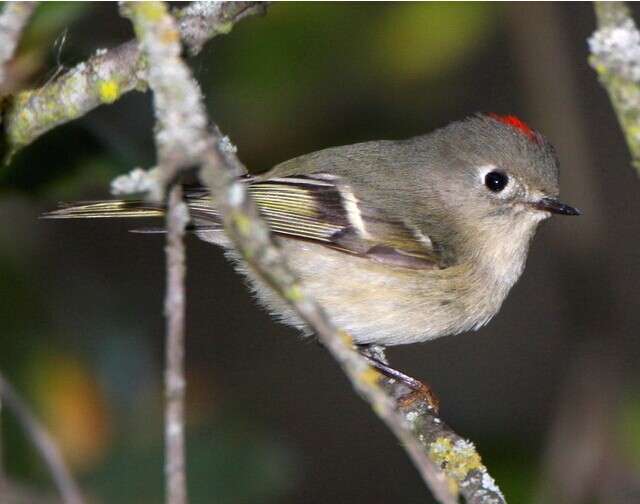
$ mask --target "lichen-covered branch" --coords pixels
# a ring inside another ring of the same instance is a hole
[[[625,3],[616,1],[610,2],[599,1],[595,3],[595,9],[598,28],[588,41],[591,53],[589,62],[598,75],[600,82],[607,91],[630,150],[633,165],[640,176],[640,33]]]
[[[6,163],[19,150],[54,128],[82,116],[102,104],[113,103],[123,94],[136,88],[142,90],[146,89],[143,70],[143,65],[134,40],[109,51],[98,51],[95,56],[64,73],[60,77],[41,88],[21,92],[10,98],[5,113],[5,127],[2,153]]]
[[[228,33],[237,22],[248,16],[257,14],[263,16],[266,12],[266,7],[272,2],[218,2],[198,1],[183,9],[174,13],[179,25],[179,30],[182,35],[183,42],[192,56],[198,54],[206,42],[217,34]]]
[[[413,432],[422,443],[429,457],[446,475],[453,484],[452,493],[462,495],[468,504],[504,504],[506,500],[494,480],[489,473],[473,443],[457,434],[441,420],[430,407],[426,399],[418,398],[414,402],[405,405],[400,401],[399,410],[408,421]],[[400,398],[406,396],[407,391],[405,386],[387,378],[383,378],[389,390],[394,397]]]
[[[193,78],[189,69],[180,56],[181,48],[179,33],[176,28],[174,19],[167,11],[167,6],[160,2],[124,3],[121,9],[122,13],[132,21],[139,44],[139,48],[148,64],[147,79],[154,93],[154,109],[156,117],[156,132],[155,137],[161,168],[161,185],[175,178],[177,171],[195,163],[204,149],[204,139],[207,120],[199,87]]]
[[[12,59],[23,29],[39,2],[15,1],[17,2],[5,2],[4,6],[0,15],[0,83],[4,81],[4,67],[7,62]]]
[[[412,430],[422,443],[427,452],[429,457],[456,485],[454,493],[462,495],[468,504],[503,504],[507,501],[484,465],[473,443],[457,434],[440,419],[429,406],[425,398],[420,398],[408,405],[399,404],[399,410],[409,422]],[[401,392],[406,386],[385,378],[393,397],[403,397],[408,391]]]
[[[6,379],[0,372],[0,398],[7,409],[11,411],[28,438],[40,455],[48,468],[57,487],[64,504],[83,504],[83,498],[80,490],[67,467],[59,448],[52,437],[33,414],[10,383]]]
[[[502,504],[506,502],[500,490],[482,462],[480,456],[472,442],[460,436],[447,426],[433,409],[425,397],[417,396],[407,402],[406,397],[411,397],[411,392],[405,384],[383,376],[382,380],[389,395],[395,399],[398,409],[409,424],[413,433],[419,439],[431,460],[447,475],[452,493],[463,496],[467,504]],[[379,348],[376,348],[379,360],[384,357]]]
[[[134,89],[146,90],[145,61],[141,60],[136,41],[131,41],[113,49],[98,51],[95,56],[69,70],[52,82],[39,89],[24,91],[10,98],[4,105],[5,132],[2,141],[2,156],[5,162],[9,161],[12,155],[53,128],[82,116],[100,105],[112,103],[124,94]],[[206,9],[207,15],[211,16],[205,31],[200,30],[203,8],[192,5],[184,9],[191,9],[193,14],[177,11],[181,18],[180,36],[192,41],[188,46],[193,54],[198,51],[194,47],[201,48],[204,42],[218,34],[228,33],[234,24],[249,15],[263,13],[265,8],[264,3],[254,2],[248,7],[249,2],[226,2],[214,1]],[[192,34],[192,29],[198,33]]]

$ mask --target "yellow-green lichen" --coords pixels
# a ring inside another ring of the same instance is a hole
[[[284,293],[285,297],[289,300],[295,302],[301,301],[304,297],[303,291],[300,285],[295,283],[287,287]]]
[[[367,369],[359,374],[359,380],[368,384],[374,387],[378,387],[379,385],[381,375],[371,367],[368,366]]]
[[[232,30],[234,26],[234,22],[233,21],[229,21],[229,22],[219,24],[219,25],[215,26],[215,33],[218,34],[223,34],[223,35],[227,34]]]
[[[464,441],[458,441],[454,443],[451,439],[445,437],[441,437],[429,446],[429,452],[430,458],[442,468],[446,474],[457,481],[463,481],[471,470],[483,468],[483,466],[479,455],[475,450],[472,444]]]
[[[110,104],[114,102],[118,99],[121,94],[121,89],[118,83],[113,80],[108,80],[104,81],[98,81],[98,95],[101,102],[105,103]]]
[[[175,44],[180,40],[180,36],[177,30],[172,29],[168,29],[163,31],[160,36],[160,42],[164,44]]]
[[[15,97],[13,104],[9,110],[6,130],[9,138],[9,142],[14,150],[28,144],[33,139],[34,131],[42,130],[46,131],[62,118],[66,117],[66,110],[60,110],[59,99],[51,96],[46,89],[46,92],[36,91],[28,91],[21,93]]]
[[[239,234],[243,237],[247,237],[251,235],[252,226],[251,219],[240,213],[234,213],[232,219],[233,224],[237,230]]]
[[[449,476],[446,480],[447,486],[449,491],[452,495],[457,496],[459,493],[459,485],[457,481],[450,477]]]
[[[158,22],[165,16],[167,12],[166,8],[162,2],[144,1],[146,2],[142,2],[129,4],[132,11],[134,11],[136,15],[148,22]]]
[[[345,331],[339,329],[337,332],[338,337],[340,337],[343,342],[346,346],[352,347],[354,343],[353,339],[351,335]]]
[[[29,91],[25,91],[27,92],[22,92],[15,96],[15,97],[14,101],[16,105],[23,105],[27,103],[33,92]]]

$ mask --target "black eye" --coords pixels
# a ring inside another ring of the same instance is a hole
[[[494,192],[500,192],[505,188],[508,183],[509,179],[507,175],[503,173],[499,172],[490,172],[486,174],[484,182],[486,187],[490,190]]]

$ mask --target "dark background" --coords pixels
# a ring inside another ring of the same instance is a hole
[[[270,6],[266,17],[243,20],[230,34],[213,39],[191,63],[205,95],[210,115],[237,146],[240,158],[254,172],[298,155],[331,146],[381,138],[401,138],[421,134],[479,111],[516,114],[553,141],[561,159],[561,199],[583,211],[581,218],[553,218],[542,226],[534,241],[525,272],[497,317],[476,333],[388,350],[396,368],[430,382],[441,400],[443,417],[457,432],[475,441],[484,461],[511,503],[640,503],[639,261],[640,186],[608,99],[589,66],[587,40],[596,25],[591,4],[377,3],[284,3]],[[44,136],[0,170],[0,366],[58,439],[84,490],[99,501],[129,503],[162,501],[162,409],[164,237],[129,234],[131,221],[42,221],[37,218],[60,200],[107,198],[109,180],[136,167],[154,165],[151,95],[134,92]],[[354,392],[326,351],[260,312],[220,251],[190,236],[188,243],[188,307],[187,336],[189,489],[193,503],[425,502],[426,490],[398,443]],[[110,48],[134,36],[128,22],[118,17],[115,4],[42,4],[19,49],[5,92],[43,85],[101,48]],[[51,487],[46,472],[9,415],[2,414],[4,458],[12,478],[46,489]]]

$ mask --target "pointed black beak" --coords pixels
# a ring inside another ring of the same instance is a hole
[[[568,205],[562,203],[556,199],[552,198],[545,197],[536,202],[532,204],[534,208],[539,210],[553,213],[557,214],[574,216],[576,215],[580,215],[580,212],[575,208]]]

